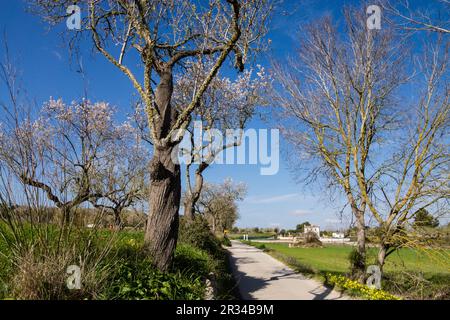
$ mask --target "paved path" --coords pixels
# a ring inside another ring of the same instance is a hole
[[[266,300],[270,299],[277,300],[329,300],[348,299],[348,297],[334,290],[327,288],[317,281],[312,279],[309,279],[300,274],[294,272],[293,270],[264,252],[251,246],[246,245],[238,241],[232,241],[232,247],[228,248],[231,254],[231,261],[234,275],[238,284],[241,297],[246,300]]]

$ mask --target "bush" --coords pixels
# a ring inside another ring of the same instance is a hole
[[[446,274],[428,274],[418,271],[404,271],[402,272],[389,272],[384,274],[383,289],[406,298],[406,299],[421,300],[425,299],[430,300],[450,300],[450,275]]]
[[[352,278],[354,279],[358,279],[365,276],[359,271],[365,269],[365,264],[366,262],[364,257],[355,249],[353,249],[349,254],[348,258],[351,266],[351,270],[350,273],[352,274]]]
[[[220,242],[210,230],[209,225],[206,219],[202,216],[196,215],[193,221],[189,221],[183,217],[180,218],[179,238],[178,240],[182,243],[189,244],[195,247],[205,251],[214,256],[216,256],[218,252],[221,252],[221,246]]]
[[[58,253],[53,252],[48,255],[42,255],[32,250],[32,249],[20,256],[16,256],[15,262],[19,265],[14,271],[14,275],[10,280],[10,290],[12,297],[19,299],[45,300],[62,299],[96,299],[104,286],[104,281],[111,270],[111,266],[103,265],[97,260],[84,260],[87,257],[80,257],[69,247],[66,247]],[[82,287],[78,290],[69,290],[66,283],[68,275],[66,273],[67,267],[72,264],[76,264],[82,269]],[[78,257],[82,259],[82,261],[77,261]]]
[[[229,247],[233,246],[232,245],[232,244],[229,238],[225,236],[225,238],[224,236],[221,240],[222,245]]]
[[[266,251],[266,247],[265,244],[256,244],[255,247],[259,249],[264,251],[265,249]]]
[[[201,274],[202,270],[193,273],[192,270],[173,270],[169,273],[161,273],[154,267],[150,259],[137,256],[136,258],[131,260],[121,259],[118,264],[114,274],[109,281],[110,285],[104,293],[103,298],[110,299],[118,299],[122,300],[126,299],[137,300],[145,299],[154,300],[195,300],[203,298],[204,290],[204,286]]]
[[[213,279],[217,286],[218,298],[225,299],[233,298],[232,289],[235,284],[228,268],[226,252],[221,246],[220,241],[210,231],[204,220],[200,217],[193,223],[181,228],[180,239],[175,252],[174,262],[169,272],[163,273],[158,271],[143,250],[143,232],[122,231],[118,232],[102,229],[87,229],[74,227],[70,232],[62,233],[59,227],[50,225],[34,226],[23,223],[18,234],[14,234],[11,228],[0,222],[0,299],[12,298],[19,299],[189,299],[204,299],[206,278]],[[67,278],[66,267],[72,264],[80,266],[82,270],[82,290],[68,290],[66,284]],[[14,241],[19,234],[20,242]]]

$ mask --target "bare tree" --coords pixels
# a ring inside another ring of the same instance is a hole
[[[83,30],[90,35],[97,50],[109,61],[128,77],[144,103],[154,149],[153,156],[150,166],[150,187],[149,204],[150,208],[145,239],[145,244],[159,269],[166,271],[171,262],[177,239],[178,215],[181,193],[180,167],[171,160],[171,154],[181,138],[175,135],[178,130],[188,127],[190,115],[197,106],[201,98],[220,68],[229,56],[233,55],[235,59],[235,66],[242,71],[247,57],[258,44],[265,31],[267,19],[273,5],[272,1],[260,0],[213,0],[202,2],[163,0],[92,0],[80,3],[83,12],[88,12],[83,21]],[[210,70],[187,105],[180,111],[172,107],[173,85],[174,74],[182,71],[182,63],[191,60],[200,60],[204,57],[210,57],[214,61]],[[66,11],[72,1],[33,0],[34,8],[53,24],[62,21],[67,17]],[[124,62],[134,49],[142,60],[143,83]]]
[[[395,1],[382,1],[383,7],[388,16],[388,20],[393,22],[402,29],[415,32],[416,31],[430,31],[445,34],[450,34],[450,17],[449,19],[450,3],[448,0],[430,0],[426,3],[431,7],[422,10],[414,8],[409,0],[397,0]]]
[[[449,141],[450,134],[449,129],[450,119],[448,54],[449,44],[440,37],[434,42],[432,37],[427,37],[427,44],[424,50],[424,56],[421,60],[419,78],[415,88],[417,93],[416,99],[406,111],[405,128],[401,128],[397,135],[391,134],[391,143],[384,148],[390,152],[384,155],[385,161],[381,162],[375,167],[371,177],[362,173],[357,176],[364,198],[372,215],[378,223],[381,230],[378,263],[383,268],[386,257],[400,247],[407,246],[422,246],[406,230],[419,210],[442,204],[444,211],[448,211],[448,202],[450,198],[450,183],[449,168],[450,164]]]
[[[372,186],[362,178],[369,173],[372,154],[393,125],[396,114],[392,104],[394,91],[405,79],[401,66],[406,53],[387,28],[380,31],[367,30],[365,25],[366,17],[362,12],[346,8],[345,13],[346,20],[344,32],[339,32],[330,18],[324,18],[319,22],[305,28],[303,37],[299,38],[302,45],[296,52],[296,56],[289,61],[289,66],[285,66],[280,63],[274,63],[274,76],[278,86],[274,92],[275,100],[284,112],[283,131],[294,147],[298,148],[302,167],[308,163],[311,175],[317,177],[324,177],[326,185],[343,193],[356,220],[358,258],[353,261],[354,276],[363,281],[365,268],[365,215],[368,204],[366,195]]]

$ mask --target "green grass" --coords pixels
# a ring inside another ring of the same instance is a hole
[[[407,299],[450,299],[450,249],[419,251],[405,248],[395,252],[387,258],[384,270],[382,286],[384,290]],[[326,280],[325,274],[329,273],[348,276],[350,267],[348,257],[353,248],[349,246],[330,245],[319,248],[289,248],[287,244],[267,243],[254,243],[250,244],[265,250],[271,255],[293,267],[296,271],[318,277],[322,280]],[[367,265],[374,264],[377,253],[377,248],[367,248]]]
[[[348,257],[353,247],[348,246],[326,246],[322,248],[289,248],[287,244],[264,243],[266,248],[274,250],[297,259],[300,262],[311,267],[319,272],[328,272],[343,273],[348,272],[349,268]],[[431,274],[434,273],[448,273],[450,276],[450,250],[442,250],[441,255],[444,258],[438,258],[434,253],[432,257],[428,254],[410,249],[400,249],[387,258],[385,269],[386,272],[395,271],[400,271],[398,269],[420,271]],[[368,263],[375,263],[375,259],[377,252],[377,248],[368,248]]]
[[[220,297],[226,299],[232,298],[225,287],[229,272],[225,269],[227,265],[226,257],[219,252],[209,252],[193,245],[179,241],[176,249],[174,262],[169,272],[163,274],[154,268],[151,260],[145,254],[143,249],[144,235],[143,231],[121,231],[116,233],[106,229],[95,230],[85,229],[74,229],[65,241],[60,244],[64,246],[74,242],[81,251],[85,248],[92,254],[107,246],[111,246],[110,251],[102,258],[101,267],[109,267],[109,277],[104,281],[106,285],[96,292],[94,299],[135,299],[194,300],[203,298],[205,287],[204,279],[212,273],[217,276]],[[29,243],[25,246],[33,244],[38,248],[55,248],[58,238],[58,226],[40,226],[30,227],[27,223],[21,226],[20,240]],[[15,272],[13,264],[11,247],[0,235],[0,299],[11,298],[15,297],[10,289]],[[0,222],[0,231],[12,244],[16,243],[10,229]],[[91,296],[82,296],[81,299],[91,299]],[[78,299],[78,297],[68,297],[72,299]],[[89,247],[85,245],[91,243]],[[218,250],[222,250],[219,245]],[[38,255],[40,251],[36,251]]]

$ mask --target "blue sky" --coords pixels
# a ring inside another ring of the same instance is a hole
[[[84,88],[88,89],[89,99],[93,101],[108,101],[119,109],[121,117],[131,111],[130,102],[135,92],[128,79],[99,54],[84,52],[81,59],[86,75],[86,80],[81,79],[76,66],[70,64],[67,46],[59,34],[66,27],[62,25],[48,31],[48,26],[37,17],[25,12],[25,1],[3,1],[0,12],[0,30],[6,33],[10,50],[21,71],[22,81],[29,97],[35,99],[38,105],[52,97],[70,101],[84,96]],[[228,177],[236,181],[245,181],[248,186],[248,196],[240,205],[240,218],[237,225],[241,227],[270,227],[293,228],[297,224],[307,220],[326,228],[335,228],[341,226],[338,214],[343,205],[339,198],[332,201],[315,186],[304,186],[295,182],[286,159],[281,155],[279,173],[272,176],[261,176],[258,165],[220,165],[209,167],[205,175],[206,181],[219,182]],[[325,13],[333,14],[338,18],[343,4],[357,2],[336,0],[328,1],[307,0],[302,2],[288,0],[272,23],[272,30],[268,36],[272,41],[272,53],[277,57],[283,57],[289,54],[300,21],[308,20]],[[250,126],[257,128],[272,128],[275,124],[254,119]],[[268,67],[267,59],[260,57],[259,63]],[[286,146],[281,137],[281,153]],[[0,57],[4,55],[3,44],[0,49]],[[0,88],[0,100],[3,92]],[[347,226],[348,221],[342,223]]]

